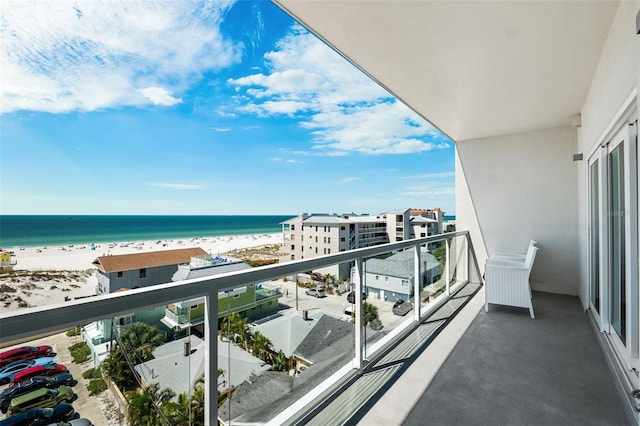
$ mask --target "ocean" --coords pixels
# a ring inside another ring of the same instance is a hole
[[[297,215],[282,216],[278,215],[182,216],[118,216],[62,215],[0,215],[0,248],[7,249],[25,247],[52,246],[149,240],[164,240],[182,238],[278,233],[282,230],[280,223]]]

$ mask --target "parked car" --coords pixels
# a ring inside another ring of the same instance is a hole
[[[76,396],[71,387],[65,386],[61,386],[60,388],[54,389],[42,388],[18,397],[11,400],[8,410],[9,415],[12,415],[26,411],[32,408],[39,408],[52,407],[60,403],[70,403],[76,399]]]
[[[11,383],[15,384],[29,379],[34,377],[41,376],[52,376],[61,373],[67,373],[68,371],[64,365],[51,362],[50,363],[43,365],[34,366],[18,372],[14,374]]]
[[[22,413],[17,414],[0,421],[0,426],[42,426],[47,425],[53,422],[66,421],[71,420],[75,413],[74,407],[70,404],[61,403],[53,407],[45,408],[34,408]]]
[[[396,315],[403,316],[413,309],[413,304],[409,302],[405,302],[404,300],[398,299],[394,304],[392,308],[392,312]]]
[[[0,354],[0,367],[15,361],[23,359],[32,359],[40,357],[48,357],[52,355],[53,351],[52,346],[24,346],[5,351]]]
[[[352,304],[355,303],[355,293],[356,292],[352,291],[347,295],[347,301]],[[366,300],[367,296],[363,291],[362,296],[362,300]]]
[[[46,426],[93,426],[93,424],[88,419],[84,418],[80,418],[78,419],[74,419],[67,422],[62,422],[52,423]]]
[[[324,290],[320,289],[312,288],[314,289],[307,289],[305,292],[306,295],[309,295],[318,298],[322,298],[326,297]]]
[[[23,359],[14,361],[0,368],[0,385],[8,384],[12,379],[15,373],[36,366],[47,364],[53,362],[54,358],[50,357],[42,357],[44,358],[28,359]]]
[[[0,410],[2,413],[6,413],[9,407],[11,400],[18,397],[33,391],[44,388],[54,389],[63,385],[72,386],[76,383],[70,373],[61,373],[50,377],[35,377],[6,388],[0,395]]]

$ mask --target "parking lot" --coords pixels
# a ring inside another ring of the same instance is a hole
[[[81,341],[81,336],[69,337],[64,332],[35,340],[3,348],[2,351],[21,346],[33,346],[48,345],[52,347],[55,354],[54,362],[64,364],[77,382],[73,389],[77,396],[77,398],[72,404],[76,412],[81,417],[89,419],[96,426],[101,426],[124,425],[124,420],[120,420],[117,414],[117,404],[111,393],[108,389],[97,396],[90,396],[87,387],[89,381],[82,378],[82,373],[93,366],[91,362],[80,365],[74,363],[70,353],[68,347],[76,343]],[[7,386],[1,386],[0,391],[4,390]]]

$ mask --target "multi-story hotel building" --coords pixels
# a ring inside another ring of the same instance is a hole
[[[374,216],[366,214],[341,214],[305,213],[282,223],[283,237],[283,253],[282,262],[292,260],[311,258],[349,250],[405,240],[416,237],[424,237],[442,233],[444,212],[437,208],[432,210],[413,210],[409,209],[385,212]],[[349,279],[350,265],[345,264],[324,268],[318,272],[331,274],[342,280]]]

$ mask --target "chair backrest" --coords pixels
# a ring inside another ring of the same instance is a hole
[[[525,259],[525,266],[531,273],[531,271],[538,248],[534,246],[530,246]]]

